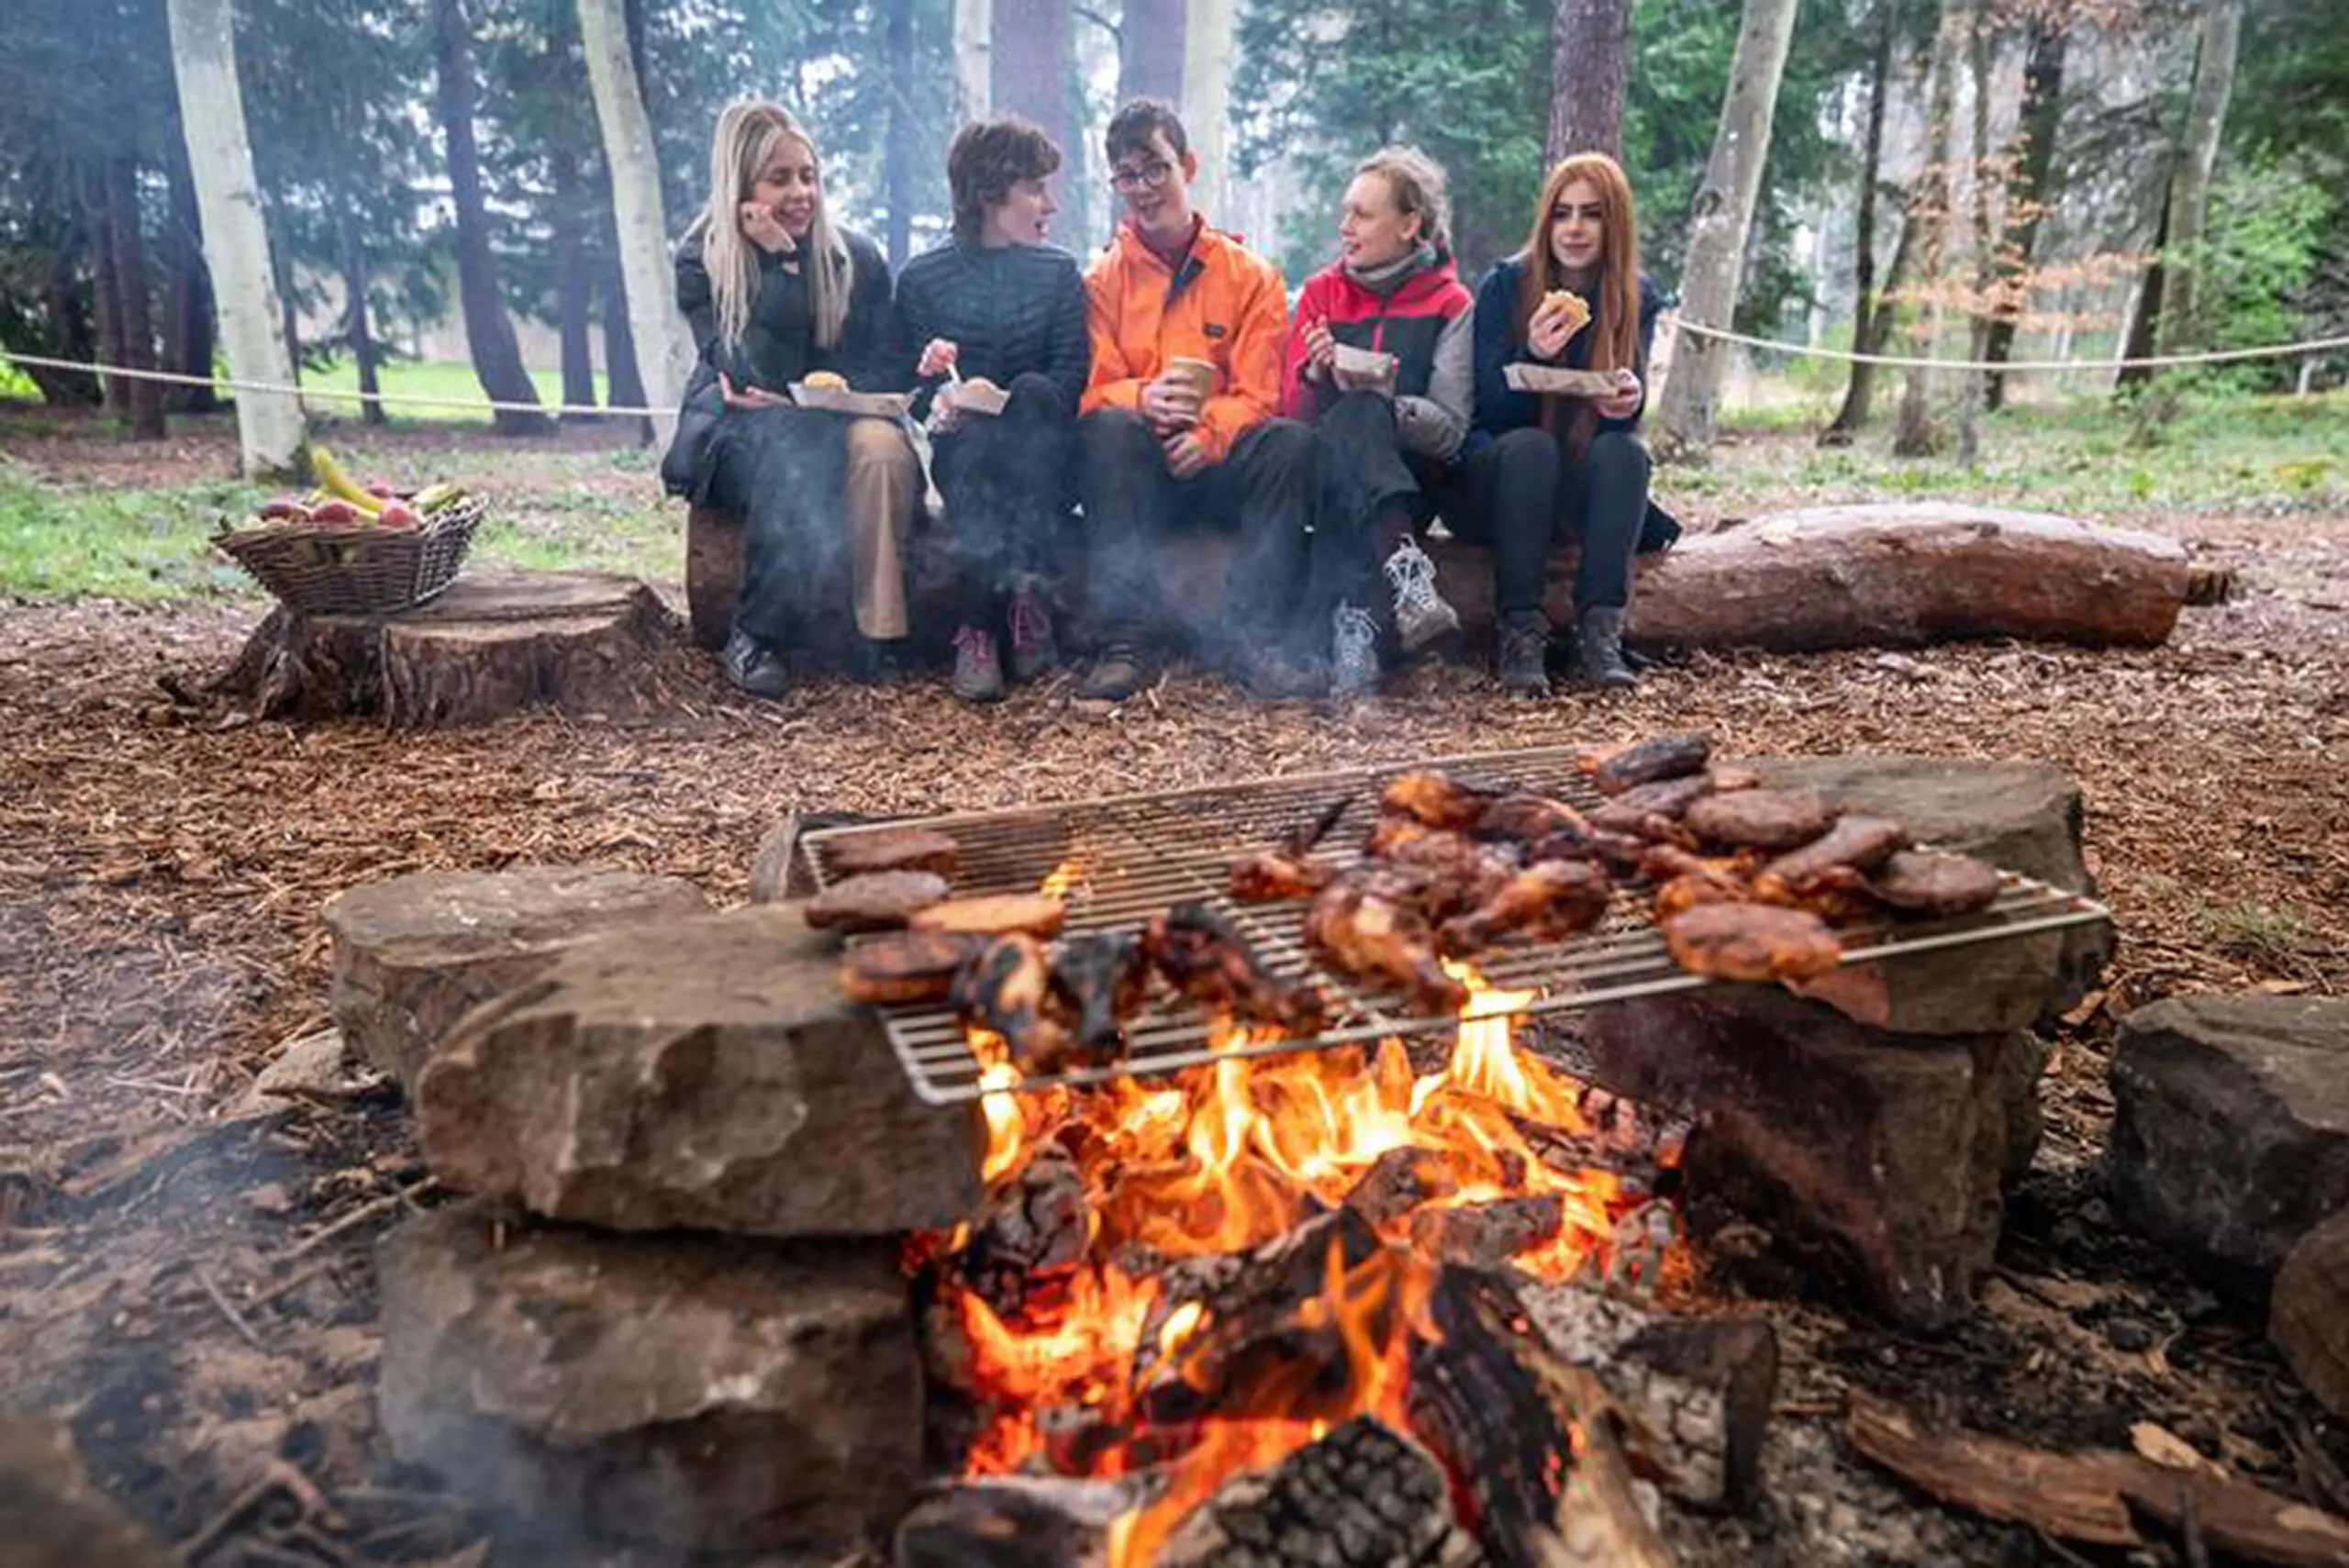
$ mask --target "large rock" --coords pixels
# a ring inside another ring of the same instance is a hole
[[[2271,1304],[2270,1336],[2287,1361],[2312,1394],[2337,1417],[2349,1420],[2349,1208],[2303,1236],[2290,1251],[2277,1275]]]
[[[694,884],[674,877],[551,866],[525,866],[493,873],[434,872],[408,874],[351,889],[328,902],[324,912],[336,949],[331,1007],[348,1047],[413,1092],[417,1075],[451,1029],[471,1008],[538,975],[564,946],[584,934],[707,912],[707,900]]]
[[[813,1561],[831,1561],[888,1528],[918,1476],[922,1394],[906,1284],[893,1246],[884,1241],[780,1243],[697,1237],[622,1237],[574,1229],[503,1225],[468,1205],[414,1219],[385,1239],[378,1256],[384,1329],[380,1394],[381,1425],[397,1458],[429,1467],[467,1494],[551,1534],[586,1532],[689,1550],[796,1548]]]
[[[688,917],[579,942],[555,959],[537,981],[473,1012],[419,1078],[416,1100],[421,1150],[436,1174],[456,1190],[518,1201],[540,1215],[631,1230],[690,1228],[772,1236],[875,1236],[952,1224],[976,1213],[985,1129],[974,1106],[933,1108],[916,1098],[871,1009],[846,1000],[836,984],[832,944],[806,927],[798,906],[773,906]]]
[[[178,1560],[159,1547],[90,1481],[70,1433],[61,1425],[31,1418],[0,1418],[0,1558],[15,1568],[168,1568]]]
[[[2083,804],[2078,785],[2054,767],[2038,763],[1896,756],[1746,759],[1773,785],[1814,788],[1846,809],[1893,817],[1920,842],[1980,858],[2062,889],[2095,895],[2082,851]],[[2112,929],[2101,923],[1947,949],[1843,970],[1804,989],[1857,1021],[1903,1033],[1964,1035],[2020,1029],[2068,1009],[2093,986],[2112,954]]]
[[[1684,1159],[1690,1189],[1761,1219],[1788,1243],[1854,1283],[1897,1322],[1927,1329],[1954,1322],[1972,1309],[1976,1282],[1991,1264],[2000,1231],[2004,1182],[2028,1166],[2040,1129],[2033,1084],[2042,1056],[2029,1035],[2014,1032],[1943,1038],[1888,1036],[1771,987],[1739,985],[1601,1006],[1589,1013],[1584,1029],[1601,1081],[1636,1098],[1688,1105],[1701,1116]]]
[[[2116,1207],[2125,1218],[2227,1289],[2256,1298],[2294,1243],[2321,1221],[2349,1206],[2349,1001],[2249,995],[2171,998],[2133,1010],[2121,1020],[2111,1072],[2115,1115],[2108,1149],[2108,1175]]]

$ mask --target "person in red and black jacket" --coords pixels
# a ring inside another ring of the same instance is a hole
[[[1342,695],[1365,690],[1376,678],[1375,626],[1368,612],[1382,565],[1392,588],[1396,631],[1406,652],[1457,628],[1458,616],[1434,591],[1432,563],[1413,540],[1470,429],[1473,394],[1472,296],[1460,282],[1449,250],[1449,206],[1442,170],[1418,148],[1389,147],[1361,162],[1347,191],[1340,229],[1341,259],[1304,284],[1285,355],[1282,414],[1314,424],[1319,448],[1308,612],[1333,619],[1333,689]]]

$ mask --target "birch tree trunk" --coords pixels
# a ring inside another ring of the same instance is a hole
[[[1577,151],[1598,150],[1621,160],[1621,125],[1629,71],[1631,0],[1555,0],[1552,37],[1552,109],[1546,151],[1551,163]]]
[[[1919,352],[1930,358],[1939,337],[1944,315],[1944,264],[1953,189],[1950,170],[1956,77],[1962,64],[1972,6],[1968,0],[1943,0],[1934,45],[1927,118],[1925,164],[1912,195],[1909,222],[1917,228],[1916,262],[1925,293],[1927,327]],[[1935,391],[1934,371],[1914,366],[1907,372],[1893,448],[1894,455],[1911,458],[1928,455],[1934,445],[1932,402]]]
[[[582,36],[611,181],[619,253],[629,306],[629,323],[648,405],[661,412],[654,417],[655,440],[664,446],[673,432],[689,353],[681,315],[675,303],[658,161],[651,126],[631,52],[621,0],[578,0]]]
[[[2202,347],[2205,341],[2196,297],[2200,259],[2197,253],[2205,233],[2208,204],[2235,72],[2242,20],[2242,0],[2211,0],[2203,19],[2188,116],[2170,193],[2168,281],[2161,342],[2165,353]]]
[[[477,95],[470,32],[462,0],[434,0],[432,10],[438,102],[456,220],[459,296],[471,361],[483,389],[492,401],[517,406],[494,414],[494,428],[505,435],[545,434],[552,429],[551,420],[538,409],[540,395],[523,362],[512,321],[504,301],[490,239],[488,216],[473,124]]]
[[[219,324],[231,379],[288,386],[295,383],[291,350],[281,331],[282,312],[255,180],[235,53],[232,0],[168,0],[174,73]],[[305,421],[297,397],[240,390],[235,397],[243,473],[252,478],[298,474],[306,468]]]
[[[1898,0],[1877,0],[1874,17],[1876,34],[1872,49],[1871,75],[1855,238],[1855,285],[1854,344],[1856,352],[1867,354],[1879,306],[1875,259],[1877,218],[1881,199],[1884,130],[1893,63],[1893,43],[1898,23]],[[1820,438],[1822,445],[1842,444],[1867,417],[1869,391],[1863,380],[1872,378],[1873,365],[1854,361],[1842,404]]]
[[[1153,96],[1178,103],[1182,95],[1186,28],[1185,0],[1126,0],[1121,13],[1118,97],[1121,103],[1141,96]]]
[[[1704,178],[1696,196],[1685,277],[1683,319],[1727,328],[1732,319],[1774,121],[1775,108],[1799,0],[1746,0],[1720,120]],[[1722,369],[1729,357],[1728,346],[1696,333],[1683,331],[1662,397],[1659,445],[1665,458],[1701,456],[1712,444]]]
[[[991,117],[993,106],[993,48],[994,0],[952,0],[952,24],[954,72],[960,118],[963,122],[982,121]]]
[[[1221,211],[1229,136],[1229,92],[1234,49],[1235,9],[1233,0],[1188,0],[1185,29],[1180,110],[1192,147],[1198,159],[1200,175],[1191,187],[1195,204],[1211,223],[1230,221]]]

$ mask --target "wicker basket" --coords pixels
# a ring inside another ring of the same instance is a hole
[[[456,579],[474,532],[487,512],[484,501],[470,495],[429,516],[418,528],[387,528],[373,524],[248,526],[217,534],[213,541],[288,609],[299,615],[386,615],[420,604],[441,593]]]

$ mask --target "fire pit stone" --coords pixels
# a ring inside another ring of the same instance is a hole
[[[155,1543],[90,1479],[70,1431],[64,1425],[32,1418],[0,1419],[0,1540],[7,1542],[7,1562],[17,1568],[164,1568],[179,1559]]]
[[[837,1556],[890,1523],[918,1476],[921,1390],[907,1294],[889,1241],[768,1242],[697,1236],[629,1237],[499,1218],[486,1209],[462,1204],[407,1222],[380,1247],[384,1334],[379,1401],[383,1428],[396,1457],[435,1470],[462,1491],[574,1545],[583,1533],[682,1549],[795,1549]]]
[[[348,1044],[362,1059],[395,1077],[412,1095],[417,1074],[455,1023],[474,1006],[536,976],[571,941],[593,932],[707,911],[708,902],[696,885],[675,877],[561,866],[522,866],[491,873],[426,871],[351,888],[328,902],[323,915],[334,939],[333,1016]]]
[[[884,1236],[967,1220],[978,1210],[984,1130],[975,1106],[924,1106],[897,1070],[872,1014],[839,993],[831,945],[791,907],[762,906],[679,919],[584,940],[563,953],[534,982],[473,1012],[419,1078],[415,1105],[423,1155],[443,1182],[462,1192],[518,1202],[540,1215],[629,1231],[685,1228],[766,1236]]]

